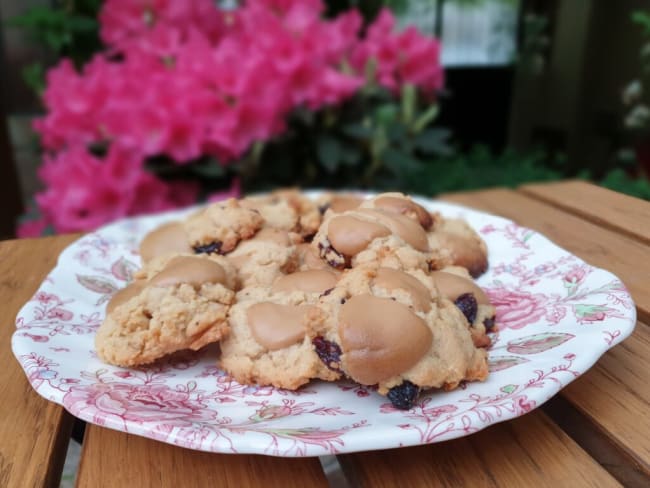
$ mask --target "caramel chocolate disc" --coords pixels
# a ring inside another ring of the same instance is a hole
[[[402,289],[406,291],[411,297],[415,309],[419,311],[430,311],[432,298],[430,291],[416,278],[404,272],[389,268],[380,268],[374,280],[374,284],[379,287],[383,288],[387,290]]]
[[[376,238],[388,236],[391,232],[387,227],[383,225],[362,220],[346,215],[342,215],[333,218],[329,223],[327,238],[335,250],[344,255],[349,256],[354,256],[366,248],[370,242]]]
[[[359,207],[359,206],[364,200],[363,198],[351,195],[334,195],[331,199],[327,208],[336,213],[342,213],[349,210],[353,210]]]
[[[269,350],[278,350],[299,342],[304,338],[306,330],[304,323],[305,316],[315,306],[307,305],[298,306],[277,304],[269,302],[259,302],[249,307],[247,311],[248,322],[253,336],[259,344]]]
[[[486,271],[488,266],[487,257],[480,246],[475,240],[457,234],[446,232],[435,232],[434,234],[440,247],[449,250],[452,260],[452,264],[464,267],[468,270],[471,276],[476,277],[481,275]]]
[[[410,245],[417,250],[425,252],[429,251],[429,247],[427,235],[423,228],[416,222],[403,215],[382,210],[364,209],[359,209],[358,212],[366,215],[373,216],[382,224],[390,229],[391,232],[397,235]]]
[[[190,256],[177,256],[170,261],[159,273],[152,277],[148,284],[152,286],[166,287],[186,283],[191,285],[197,289],[206,283],[220,283],[224,285],[227,283],[227,276],[222,266],[212,260],[205,258]]]
[[[406,306],[390,299],[376,297],[369,295],[359,295],[351,297],[340,309],[338,329],[346,371],[351,378],[360,383],[368,385],[375,384],[407,371],[416,364],[431,347],[432,334],[426,323]]]
[[[318,252],[311,244],[307,243],[301,243],[296,246],[297,251],[301,264],[311,269],[330,269],[330,267],[326,261],[322,260],[319,256]]]
[[[442,271],[437,271],[430,274],[441,295],[453,302],[461,295],[467,293],[473,294],[478,304],[490,305],[489,299],[482,289],[473,281],[455,274]]]
[[[283,292],[299,291],[321,293],[335,286],[337,281],[336,275],[330,271],[322,269],[320,270],[317,269],[301,271],[285,275],[275,281],[272,287],[273,292]]]
[[[146,282],[145,280],[136,280],[125,287],[117,291],[108,302],[106,306],[106,313],[109,314],[119,306],[127,302],[132,298],[136,296],[144,289]]]
[[[405,197],[385,196],[378,196],[374,202],[375,207],[391,212],[404,215],[420,223],[420,224],[424,229],[429,230],[433,224],[433,218],[425,208],[411,200]]]
[[[181,222],[172,222],[163,225],[155,229],[146,235],[141,242],[139,250],[142,261],[145,263],[158,256],[175,253],[194,253],[190,245],[183,226]]]

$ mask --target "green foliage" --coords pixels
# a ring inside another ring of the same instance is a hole
[[[639,10],[632,12],[631,18],[633,22],[637,24],[642,27],[645,36],[650,36],[650,12],[642,10]]]
[[[33,41],[48,50],[56,58],[67,57],[71,59],[77,67],[81,67],[94,53],[99,51],[101,47],[98,32],[98,23],[96,19],[102,2],[101,0],[70,0],[62,2],[56,2],[51,6],[34,6],[21,15],[14,17],[7,22],[9,26],[22,29]],[[23,77],[26,83],[38,93],[42,91],[44,84],[44,75],[45,69],[41,63],[34,63],[23,69]]]
[[[340,106],[313,113],[306,110],[297,111],[290,119],[287,132],[276,139],[266,143],[255,158],[248,157],[239,169],[245,177],[244,184],[250,189],[262,189],[266,186],[290,185],[339,187],[343,184],[355,187],[404,187],[407,173],[420,170],[431,157],[449,156],[453,151],[448,141],[450,134],[448,130],[432,126],[439,110],[435,104],[420,99],[414,87],[405,86],[399,98],[371,83],[350,101]]]
[[[650,181],[644,178],[636,179],[631,177],[621,169],[616,169],[609,172],[599,184],[612,190],[647,200],[650,200]]]
[[[430,161],[418,171],[409,174],[407,181],[407,190],[411,192],[426,195],[434,195],[445,192],[460,191],[500,186],[513,187],[529,182],[557,180],[563,176],[559,171],[550,168],[547,157],[542,151],[538,151],[526,154],[519,154],[512,150],[506,150],[503,154],[495,155],[486,146],[478,145],[463,154],[457,154],[451,157],[435,159]]]

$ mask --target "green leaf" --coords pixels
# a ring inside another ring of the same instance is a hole
[[[39,95],[44,91],[45,87],[45,73],[43,65],[39,62],[35,62],[24,67],[22,71],[22,77],[26,84]]]
[[[406,83],[408,84],[403,85],[401,92],[401,100],[402,118],[405,123],[410,125],[413,121],[415,110],[417,103],[417,91],[414,85]]]
[[[503,393],[510,394],[514,392],[517,388],[517,385],[511,384],[501,387],[500,389]]]
[[[436,118],[439,112],[439,108],[438,105],[432,105],[420,115],[418,117],[414,123],[412,129],[414,133],[419,133]]]
[[[317,139],[317,145],[316,147],[318,159],[327,172],[333,173],[337,170],[341,162],[342,154],[342,150],[340,142],[335,138],[329,135],[324,134],[319,136]]]
[[[448,142],[451,136],[451,131],[443,128],[430,128],[432,129],[427,129],[417,135],[415,139],[415,147],[426,154],[433,154],[437,155],[448,156],[452,154],[453,150]]]
[[[361,150],[357,147],[353,145],[349,144],[343,144],[341,150],[341,161],[343,165],[350,166],[357,166],[361,161],[362,157]]]
[[[386,167],[388,168],[396,174],[401,174],[419,170],[423,164],[419,160],[408,154],[391,147],[388,147],[383,154],[382,159]]]
[[[403,140],[408,137],[407,128],[404,124],[398,122],[394,122],[387,126],[387,135],[390,141],[398,145],[402,145]]]
[[[374,114],[375,118],[379,124],[385,126],[396,120],[399,113],[399,109],[397,105],[393,103],[386,103],[377,107]]]
[[[373,132],[372,127],[369,126],[362,123],[350,123],[342,126],[341,131],[346,135],[350,137],[355,139],[364,140],[368,139],[372,136]]]
[[[217,160],[213,158],[209,158],[208,160],[195,163],[189,165],[188,168],[196,175],[201,177],[210,179],[223,177],[226,173],[225,169]]]

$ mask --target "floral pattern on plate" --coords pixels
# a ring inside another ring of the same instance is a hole
[[[256,453],[280,456],[312,456],[425,444],[471,434],[494,423],[520,416],[534,409],[588,369],[607,350],[631,335],[636,319],[634,304],[623,284],[609,272],[591,266],[534,232],[502,218],[445,203],[419,198],[420,203],[447,216],[465,218],[482,236],[488,245],[490,268],[478,281],[496,306],[498,327],[490,353],[490,377],[485,383],[469,383],[451,392],[429,391],[408,411],[399,411],[370,388],[347,382],[312,382],[296,392],[239,384],[215,366],[216,352],[211,346],[197,353],[180,353],[150,368],[126,369],[103,364],[94,353],[94,333],[103,320],[105,303],[116,290],[126,285],[139,265],[137,245],[143,235],[161,223],[181,217],[188,211],[120,220],[80,239],[63,251],[57,264],[30,301],[19,312],[11,345],[32,386],[40,395],[63,406],[75,416],[95,424],[181,446],[205,451],[235,453]]]

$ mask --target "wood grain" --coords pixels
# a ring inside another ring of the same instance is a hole
[[[573,405],[596,425],[621,449],[637,462],[639,467],[647,476],[650,484],[650,435],[650,385],[648,381],[648,373],[650,369],[650,326],[639,323],[631,337],[605,354],[592,369],[565,388],[562,393]]]
[[[82,459],[76,485],[81,488],[121,487],[132,486],[140,488],[151,487],[201,487],[205,486],[246,488],[251,487],[279,488],[298,487],[327,487],[327,481],[317,458],[284,458],[254,455],[215,454],[190,450],[88,424],[83,444]]]
[[[17,312],[33,294],[47,273],[54,265],[59,252],[76,237],[65,237],[34,240],[0,242],[0,295],[2,302],[0,309],[0,353],[4,359],[0,374],[0,479],[1,487],[58,486],[62,470],[67,445],[72,427],[73,419],[64,409],[42,398],[31,388],[19,364],[13,355],[10,344]]]
[[[519,188],[521,192],[590,221],[639,240],[650,245],[650,206],[646,201],[616,192],[581,181],[568,181],[558,183],[526,185]]]
[[[592,459],[539,410],[509,422],[492,426],[471,436],[432,445],[338,456],[341,463],[354,480],[353,486],[380,488],[385,487],[415,487],[428,486],[445,487],[474,486],[478,487],[523,486],[547,487],[620,486],[617,481]]]
[[[645,322],[650,322],[650,287],[647,280],[650,275],[650,263],[648,246],[641,242],[618,234],[563,211],[552,207],[512,190],[497,189],[484,191],[445,195],[440,198],[497,214],[540,232],[553,241],[589,263],[610,271],[618,276],[629,290],[637,306],[639,317]]]

